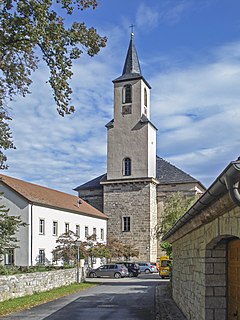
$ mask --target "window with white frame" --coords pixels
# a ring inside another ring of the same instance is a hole
[[[101,228],[100,235],[102,242],[104,239],[104,230],[105,229]]]
[[[4,264],[7,265],[14,265],[14,249],[10,248],[9,248],[5,254],[4,257]]]
[[[53,228],[52,232],[53,230],[53,235],[56,236],[58,235],[58,222],[57,221],[53,221]]]
[[[65,233],[69,233],[69,223],[65,223]]]
[[[39,234],[44,235],[45,233],[45,220],[43,219],[39,219]]]
[[[97,230],[96,227],[93,227],[93,235],[96,235],[97,234]]]
[[[85,226],[85,237],[86,239],[89,235],[89,230],[88,226]]]
[[[76,225],[76,235],[79,236],[80,236],[80,225]]]
[[[127,232],[131,231],[130,230],[130,217],[123,217],[122,226],[122,231]]]
[[[39,264],[45,264],[45,249],[39,249],[39,262],[38,260]]]

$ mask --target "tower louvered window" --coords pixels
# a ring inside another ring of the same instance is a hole
[[[130,85],[125,85],[123,88],[123,103],[131,103],[132,101],[132,86]]]

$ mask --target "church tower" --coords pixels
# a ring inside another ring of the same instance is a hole
[[[104,198],[103,201],[103,211],[109,218],[108,234],[109,238],[117,238],[122,242],[130,246],[139,250],[139,258],[136,260],[152,261],[156,261],[157,249],[157,243],[154,236],[154,228],[157,222],[157,200],[156,189],[158,182],[156,178],[156,127],[150,122],[150,86],[144,78],[142,74],[138,57],[134,42],[134,36],[131,32],[131,38],[123,70],[122,75],[114,80],[114,119],[109,122],[106,126],[108,131],[107,142],[107,174],[106,179],[102,181]]]

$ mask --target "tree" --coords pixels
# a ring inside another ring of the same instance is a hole
[[[54,250],[52,251],[53,255],[53,261],[56,262],[60,260],[61,260],[65,263],[69,264],[72,262],[75,264],[77,261],[77,254],[78,250],[77,243],[79,241],[79,237],[72,231],[71,230],[68,232],[60,235],[56,241],[58,244]],[[80,246],[80,252],[82,253],[86,251],[82,242],[79,242]]]
[[[193,204],[196,200],[196,196],[190,196],[192,197],[187,196],[180,192],[176,192],[167,198],[165,203],[164,204],[164,214],[161,221],[160,222],[156,227],[156,237],[159,239],[171,229],[176,222]],[[171,255],[172,249],[171,244],[165,241],[164,241],[160,244],[162,248],[169,255]]]
[[[23,222],[22,221],[20,216],[13,216],[9,215],[9,209],[5,209],[7,208],[3,205],[0,205],[0,262],[2,259],[2,255],[8,252],[9,249],[17,248],[18,247],[17,243],[18,241],[16,236],[16,232],[20,229],[21,226],[26,226],[27,224]]]
[[[138,257],[139,255],[139,250],[136,248],[131,244],[124,244],[123,249],[124,249],[123,252],[123,256],[125,259],[127,261],[131,259],[131,257]]]
[[[7,120],[11,120],[6,114],[3,109],[3,108],[0,107],[0,169],[6,169],[7,167],[6,162],[7,158],[4,154],[2,150],[11,149],[9,148],[14,148],[11,132],[7,122],[4,121]]]
[[[76,264],[77,260],[78,246],[79,248],[80,258],[86,259],[90,258],[90,263],[93,267],[93,258],[96,257],[101,257],[99,258],[105,257],[106,251],[106,245],[97,242],[95,234],[88,236],[85,241],[80,241],[78,236],[74,232],[70,230],[70,231],[59,236],[56,242],[59,244],[56,247],[52,252],[54,258],[52,259],[56,262],[61,260],[68,264],[72,262]]]
[[[89,56],[93,56],[98,53],[101,48],[105,47],[107,41],[106,37],[101,37],[93,27],[87,28],[84,22],[74,22],[69,26],[69,21],[64,17],[69,17],[76,11],[80,12],[85,9],[91,8],[95,9],[98,4],[97,0],[49,0],[1,0],[0,5],[0,116],[1,127],[5,127],[5,131],[9,133],[9,126],[8,121],[10,118],[7,106],[9,100],[11,101],[17,95],[25,96],[30,93],[29,87],[31,83],[31,73],[37,69],[39,61],[43,60],[49,68],[50,74],[48,81],[53,91],[53,95],[57,108],[58,113],[62,116],[74,112],[74,106],[70,105],[72,91],[69,82],[73,74],[72,69],[73,60],[80,58],[81,54],[85,51]],[[11,137],[3,135],[0,141],[0,147],[1,151],[12,147]],[[6,157],[1,154],[0,161],[5,161]]]
[[[129,244],[125,244],[115,238],[109,238],[107,243],[108,257],[111,259],[109,260],[116,259],[120,259],[124,258],[126,260],[130,259],[130,257],[138,257],[139,253],[139,250],[134,247],[133,245]]]

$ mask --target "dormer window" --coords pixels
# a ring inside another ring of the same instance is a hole
[[[131,159],[129,158],[125,158],[123,162],[123,174],[126,176],[130,176],[131,174]]]
[[[132,101],[132,86],[128,84],[129,85],[125,85],[123,88],[123,103],[131,103]]]

